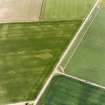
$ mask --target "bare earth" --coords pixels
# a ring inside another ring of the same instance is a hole
[[[40,12],[41,8],[42,0],[0,0],[0,22],[2,23],[6,22],[5,23],[10,22],[14,22],[29,21],[38,21],[39,19]]]

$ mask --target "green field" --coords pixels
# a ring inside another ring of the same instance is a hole
[[[93,86],[88,85],[83,83],[79,81],[74,80],[64,76],[56,76],[56,78],[55,76],[49,85],[46,91],[45,90],[45,94],[42,97],[38,105],[105,105],[105,90],[100,89]]]
[[[44,0],[43,2],[43,6],[40,19],[43,20],[47,21],[54,20],[72,20],[77,19],[75,20],[79,19],[83,19],[89,12],[96,0]]]
[[[49,75],[52,71],[55,64],[56,64],[62,53],[68,44],[71,39],[72,39],[74,35],[81,23],[81,21],[71,21],[67,22],[61,22],[33,23],[24,23],[4,24],[0,24],[0,105],[5,103],[9,103],[21,101],[25,101],[35,99],[36,96]]]
[[[69,61],[65,71],[67,73],[84,79],[94,82],[101,85],[105,86],[105,21],[104,23],[105,15],[105,8],[101,8],[99,12],[91,25],[85,36],[77,50],[71,59],[69,59]]]

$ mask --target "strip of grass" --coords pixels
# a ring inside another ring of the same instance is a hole
[[[43,6],[41,14],[41,20],[47,20],[45,21],[56,20],[70,20],[79,19],[83,19],[89,12],[96,0],[44,0],[43,5]]]
[[[46,22],[40,23],[23,23],[5,24],[1,24],[0,27],[0,104],[5,103],[9,103],[21,101],[31,100],[35,98],[42,86],[45,82],[47,78],[52,71],[54,66],[58,60],[71,39],[72,39],[76,31],[80,25],[82,21],[72,21],[68,22],[52,22],[44,23]]]
[[[42,97],[38,105],[104,105],[105,103],[105,90],[100,89],[93,86],[88,85],[83,83],[69,78],[64,76],[57,76],[53,78],[46,91],[45,90],[45,94]]]
[[[104,23],[105,15],[105,8],[102,8],[96,17],[91,26],[87,32],[83,40],[78,48],[76,52],[69,62],[66,68],[66,72],[69,74],[80,77],[81,78],[94,82],[101,85],[105,86],[105,21]]]

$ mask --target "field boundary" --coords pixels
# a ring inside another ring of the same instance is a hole
[[[42,0],[42,4],[41,5],[39,17],[39,21],[41,21],[41,18],[42,14],[44,8],[45,10],[44,6],[45,0]]]
[[[104,90],[105,90],[105,86],[103,86],[93,82],[91,82],[88,80],[83,79],[76,76],[73,76],[65,73],[59,72],[58,73],[59,75],[63,75],[67,77],[71,78],[77,81],[79,81],[86,84],[99,88],[103,89]]]
[[[21,101],[23,102],[12,103],[7,105],[26,105],[24,104],[28,103],[32,104],[34,102],[32,101],[27,101],[25,102]]]

